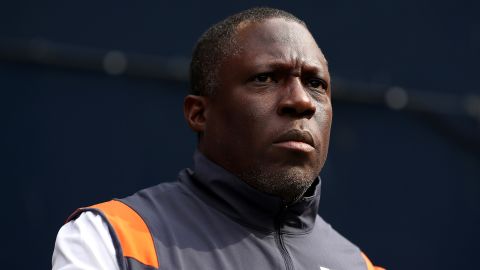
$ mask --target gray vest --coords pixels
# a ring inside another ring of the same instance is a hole
[[[109,224],[111,233],[117,252],[120,269],[162,269],[169,270],[220,269],[224,270],[243,269],[362,270],[373,269],[359,249],[339,234],[317,214],[320,196],[320,179],[317,179],[304,198],[291,206],[285,207],[279,198],[257,191],[198,152],[194,156],[195,170],[186,169],[180,172],[178,181],[171,183],[163,183],[140,191],[131,196],[90,207],[80,209],[70,218],[75,218],[81,211],[94,211],[102,215]]]

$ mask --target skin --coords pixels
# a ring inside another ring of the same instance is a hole
[[[303,196],[321,171],[327,156],[332,115],[330,82],[327,61],[309,31],[300,24],[280,18],[273,18],[261,22],[243,23],[237,27],[235,42],[237,49],[234,55],[227,56],[219,67],[218,76],[218,87],[215,94],[207,97],[190,95],[185,98],[184,111],[187,122],[193,130],[202,134],[198,146],[200,151],[210,159],[234,174],[258,190],[281,197],[287,204],[291,204]]]

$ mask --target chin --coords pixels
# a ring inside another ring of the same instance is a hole
[[[304,193],[312,184],[318,176],[318,172],[312,169],[308,169],[298,166],[282,166],[279,168],[265,168],[267,167],[251,169],[239,175],[241,179],[258,190],[280,197],[288,203],[292,202],[301,197]]]

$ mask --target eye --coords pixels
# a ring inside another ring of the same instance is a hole
[[[306,82],[307,86],[308,86],[314,89],[323,90],[324,92],[327,88],[327,85],[325,81],[321,79],[317,78],[310,78],[309,80],[308,78]]]
[[[263,74],[259,74],[253,77],[252,81],[262,83],[267,83],[274,82],[273,75],[274,74],[268,73],[261,73]]]

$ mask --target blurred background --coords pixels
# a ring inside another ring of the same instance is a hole
[[[179,170],[192,165],[195,137],[183,120],[182,101],[188,90],[187,69],[191,51],[197,39],[210,25],[231,14],[250,7],[265,5],[284,9],[305,20],[329,60],[333,83],[334,120],[328,162],[322,173],[323,187],[320,213],[335,228],[362,249],[377,264],[392,269],[478,269],[480,233],[480,90],[479,84],[480,42],[480,2],[471,0],[313,1],[81,1],[1,1],[0,8],[0,90],[2,223],[2,269],[49,269],[56,233],[70,213],[79,207],[131,194],[139,189],[165,181],[174,181]]]

